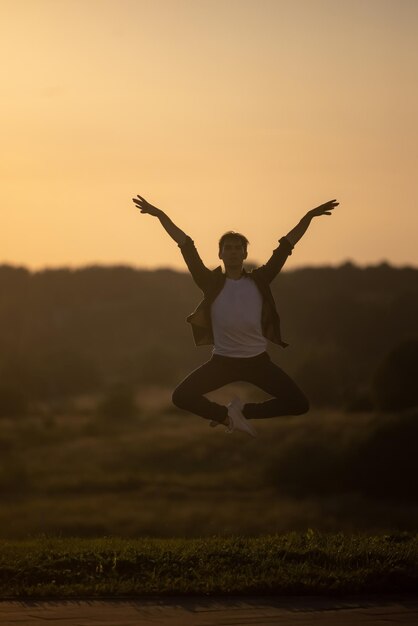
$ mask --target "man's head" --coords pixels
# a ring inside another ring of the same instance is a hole
[[[247,258],[247,246],[249,242],[245,236],[234,231],[228,231],[222,235],[219,241],[219,258],[223,260],[225,265],[233,266],[242,265],[243,261]]]

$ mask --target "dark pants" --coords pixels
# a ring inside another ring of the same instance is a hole
[[[285,415],[298,415],[309,411],[309,402],[303,393],[296,384],[285,372],[272,362],[268,353],[265,352],[255,357],[245,358],[234,358],[215,355],[208,361],[188,375],[173,392],[172,398],[174,405],[182,409],[212,420],[223,422],[227,415],[228,411],[227,407],[211,401],[203,395],[233,382],[242,381],[252,383],[274,398],[258,403],[246,403],[243,409],[244,416],[248,419],[268,418]]]

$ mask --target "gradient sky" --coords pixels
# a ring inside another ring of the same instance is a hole
[[[174,222],[194,239],[207,265],[217,266],[217,239],[228,229],[242,231],[250,239],[249,259],[261,263],[308,209],[336,197],[341,203],[331,217],[316,218],[288,262],[287,269],[310,265],[336,265],[350,260],[363,266],[382,262],[418,266],[418,112],[418,2],[414,0],[0,0],[0,105],[1,109],[0,262],[37,269],[67,265],[74,267],[95,263],[185,269],[178,249],[155,219],[138,211],[130,200],[137,192],[167,212]]]

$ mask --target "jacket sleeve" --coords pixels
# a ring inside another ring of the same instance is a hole
[[[204,291],[212,275],[212,271],[206,267],[200,257],[193,241],[188,235],[186,241],[181,245],[179,244],[180,250],[194,281],[201,290]]]
[[[281,270],[287,259],[292,253],[293,246],[286,237],[282,237],[279,241],[279,246],[274,250],[272,255],[265,265],[263,265],[253,271],[260,274],[266,282],[271,283]]]

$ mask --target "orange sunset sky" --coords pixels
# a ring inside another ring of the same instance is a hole
[[[98,263],[185,269],[179,250],[155,219],[138,211],[130,200],[137,192],[167,212],[174,222],[193,238],[207,265],[217,266],[217,239],[227,229],[242,231],[250,239],[249,259],[261,263],[308,209],[335,197],[341,202],[331,217],[316,218],[288,262],[287,270],[308,265],[336,265],[350,260],[363,266],[387,261],[393,264],[418,266],[418,2],[414,0],[0,0],[1,108],[0,262],[37,269]]]

